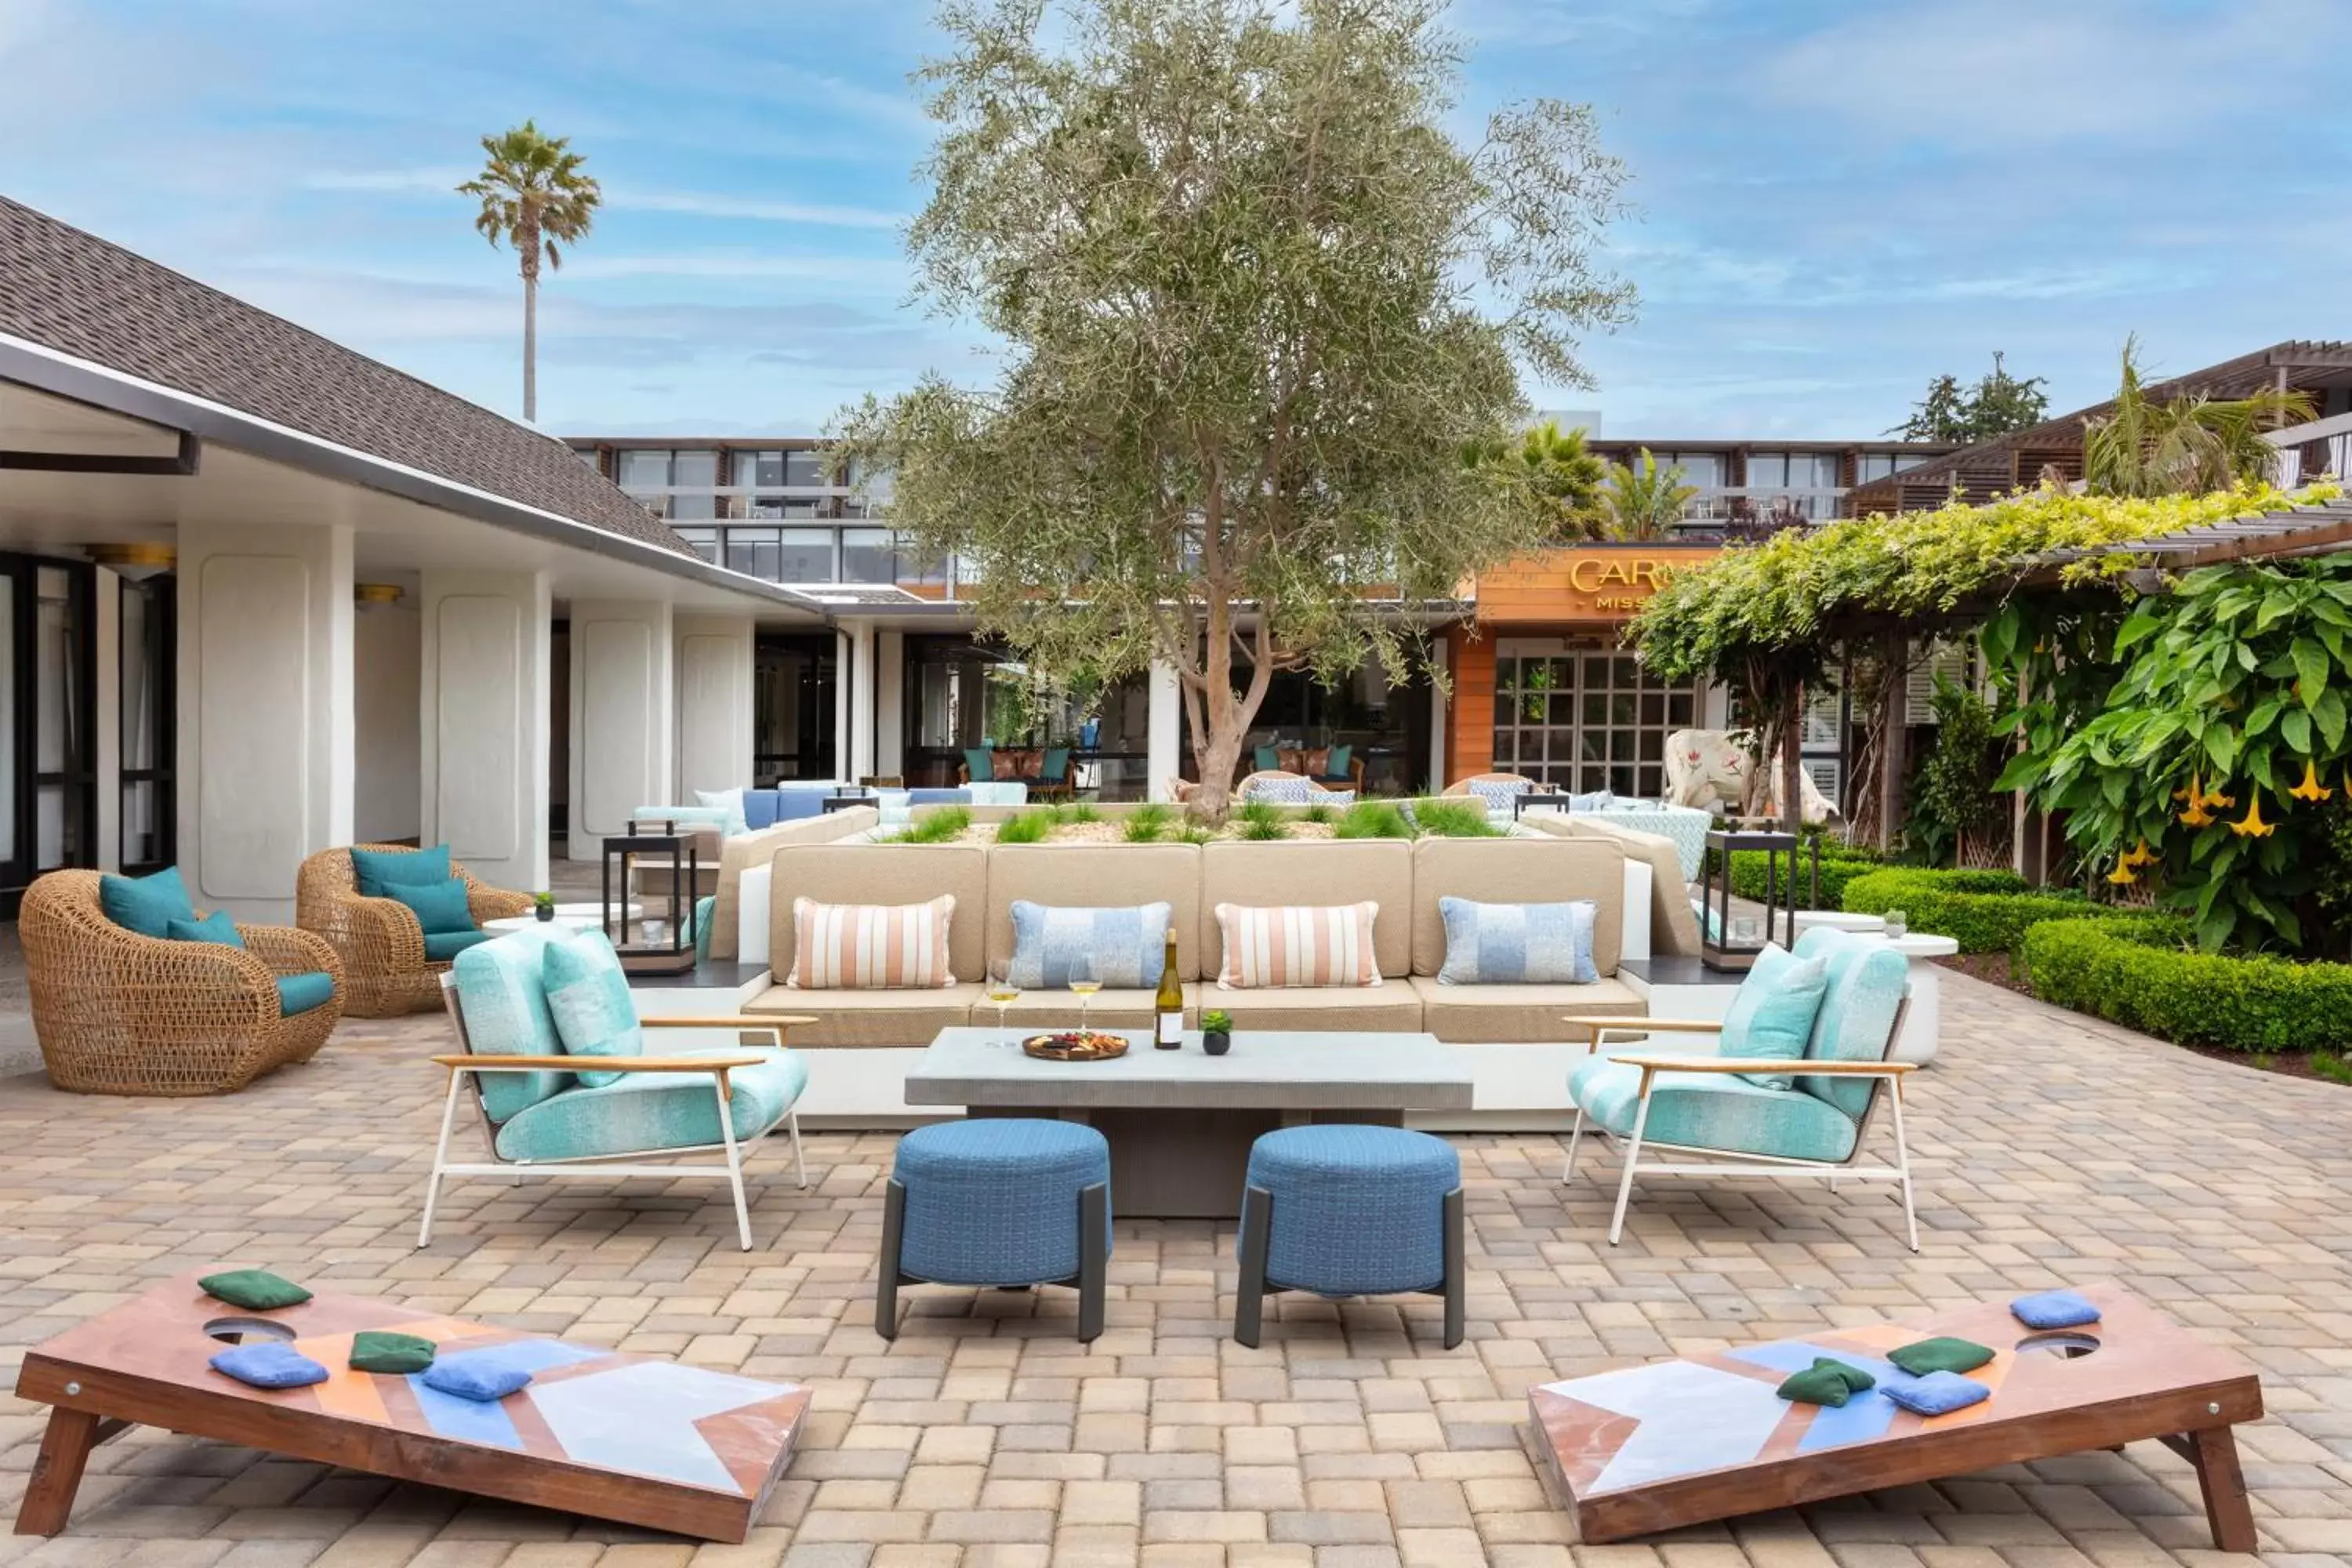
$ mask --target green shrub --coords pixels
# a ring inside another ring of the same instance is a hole
[[[1043,841],[1056,824],[1055,814],[1050,808],[1036,808],[1023,811],[1003,822],[999,826],[995,842],[1007,845],[1034,844]]]
[[[2026,930],[2041,921],[2081,917],[2096,910],[2080,893],[2053,889],[2029,889],[2022,879],[2008,871],[1883,868],[1849,879],[1843,889],[1843,908],[1851,912],[1878,914],[1891,909],[1905,910],[1911,931],[1953,937],[1964,953],[2014,952]]]
[[[1853,879],[1885,868],[1885,863],[1874,853],[1853,850],[1822,841],[1819,867],[1820,902],[1812,902],[1812,863],[1809,846],[1801,845],[1797,850],[1795,909],[1844,909],[1843,899],[1845,887]],[[1732,891],[1740,898],[1761,902],[1766,893],[1767,856],[1760,852],[1738,852],[1732,857]],[[1781,889],[1783,900],[1789,896],[1786,889]]]
[[[1422,834],[1433,837],[1487,837],[1506,836],[1490,820],[1484,802],[1475,797],[1467,798],[1428,797],[1412,801],[1410,808],[1412,824]]]
[[[1157,843],[1167,835],[1173,822],[1174,814],[1171,808],[1163,803],[1147,803],[1138,807],[1126,820],[1122,831],[1124,841],[1130,843]]]
[[[935,844],[953,841],[971,826],[972,815],[969,808],[958,805],[935,808],[895,834],[883,837],[877,842],[909,844]]]
[[[1305,809],[1300,819],[1306,822],[1321,825],[1328,825],[1334,821],[1336,814],[1334,807],[1327,802],[1314,800]]]
[[[1061,825],[1087,824],[1101,820],[1102,814],[1091,802],[1075,801],[1057,804],[1051,808],[1056,824]]]
[[[2101,916],[2039,922],[2025,932],[2019,950],[2035,994],[2051,1003],[2180,1043],[2263,1054],[2282,1050],[2340,1052],[2352,1046],[2352,964],[2294,962],[2272,956],[2235,956],[2195,951],[2186,921],[2169,916]]]
[[[1348,807],[1339,819],[1334,829],[1335,837],[1342,839],[1383,838],[1412,839],[1414,836],[1413,828],[1395,804],[1388,801],[1360,801]]]
[[[1288,827],[1281,808],[1269,801],[1252,801],[1242,804],[1237,814],[1239,824],[1236,836],[1246,840],[1279,840],[1288,837]]]
[[[1206,825],[1196,820],[1188,819],[1177,829],[1177,837],[1183,843],[1200,845],[1213,841],[1217,836],[1214,830]]]

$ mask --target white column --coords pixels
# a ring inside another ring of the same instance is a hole
[[[874,637],[875,684],[876,689],[874,773],[897,777],[904,773],[904,633],[880,630]]]
[[[677,742],[677,787],[672,792],[676,805],[694,804],[696,791],[716,791],[753,785],[753,698],[754,624],[749,617],[682,616],[676,621]]]
[[[1159,803],[1173,799],[1169,782],[1178,776],[1181,765],[1181,703],[1178,672],[1171,663],[1154,660],[1147,675],[1149,700],[1147,731],[1147,798]]]
[[[849,711],[850,747],[844,777],[853,780],[876,773],[877,728],[876,635],[870,621],[854,621],[849,628],[851,699]]]
[[[854,780],[852,720],[852,644],[846,630],[835,629],[835,677],[834,697],[834,757],[833,776],[837,780]]]
[[[195,902],[247,919],[291,923],[298,867],[310,853],[352,842],[354,793],[352,531],[349,526],[181,524],[178,532],[178,847]]]
[[[671,606],[651,602],[574,601],[570,616],[571,704],[569,857],[576,861],[598,859],[604,837],[621,835],[637,807],[679,804],[667,798],[675,787]]]
[[[422,577],[419,599],[418,762],[420,839],[425,844],[448,843],[454,858],[484,881],[515,890],[536,891],[548,888],[550,787],[552,707],[550,586],[545,574],[428,571]]]

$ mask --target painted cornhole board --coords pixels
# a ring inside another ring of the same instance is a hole
[[[189,1273],[46,1342],[25,1357],[16,1393],[53,1407],[16,1526],[16,1533],[53,1535],[64,1530],[89,1450],[131,1425],[144,1425],[366,1472],[721,1542],[741,1542],[790,1456],[811,1396],[806,1389],[444,1317],[385,1300],[320,1295],[301,1305],[268,1312],[246,1312],[203,1294]],[[400,1331],[435,1341],[444,1354],[510,1346],[533,1367],[533,1383],[504,1400],[483,1404],[438,1394],[415,1377],[359,1373],[347,1366],[352,1335],[363,1329]],[[293,1347],[331,1369],[329,1381],[294,1390],[257,1390],[208,1368],[236,1322],[281,1325]]]
[[[2230,1552],[2253,1552],[2255,1533],[2231,1427],[2263,1414],[2256,1371],[2237,1354],[2200,1342],[2115,1284],[2082,1289],[2103,1311],[2099,1324],[2040,1335],[2016,1321],[2004,1299],[1903,1323],[1878,1323],[1733,1349],[1542,1385],[1528,1395],[1541,1449],[1587,1542],[1609,1542],[1754,1511],[2147,1439],[2161,1440],[2196,1466],[2216,1546]],[[1995,1361],[1969,1375],[1991,1387],[1991,1397],[1964,1410],[1928,1419],[1904,1411],[1874,1389],[1834,1409],[1782,1401],[1774,1390],[1787,1374],[1828,1355],[1861,1365],[1884,1380],[1903,1375],[1883,1359],[1886,1352],[1933,1335],[1953,1335],[1996,1350]]]

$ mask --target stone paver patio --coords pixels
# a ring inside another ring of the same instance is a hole
[[[810,1193],[797,1191],[780,1145],[755,1161],[755,1252],[738,1252],[721,1188],[457,1182],[430,1251],[411,1247],[440,1080],[420,1059],[445,1041],[437,1018],[348,1023],[319,1059],[227,1100],[131,1101],[61,1097],[36,1078],[0,1082],[0,1373],[10,1385],[22,1349],[158,1276],[225,1259],[271,1266],[323,1289],[394,1294],[438,1309],[812,1384],[817,1403],[802,1450],[748,1545],[701,1546],[142,1430],[99,1451],[69,1533],[50,1542],[0,1536],[0,1563],[560,1568],[787,1563],[834,1568],[1001,1568],[1144,1563],[1165,1568],[1492,1564],[1504,1568],[2130,1568],[2213,1560],[2189,1467],[2153,1443],[1685,1531],[1643,1544],[1581,1548],[1538,1480],[1522,1428],[1528,1384],[1637,1360],[2070,1281],[2115,1277],[2262,1367],[2271,1416],[2239,1435],[2266,1557],[2282,1564],[2352,1561],[2352,1093],[2203,1059],[1955,977],[1947,982],[1944,1058],[1914,1083],[1924,1252],[1908,1254],[1886,1189],[1655,1179],[1638,1194],[1622,1247],[1606,1247],[1607,1182],[1559,1188],[1558,1141],[1536,1136],[1462,1139],[1471,1228],[1470,1341],[1441,1352],[1434,1300],[1333,1306],[1283,1299],[1256,1352],[1231,1342],[1231,1237],[1202,1223],[1120,1226],[1108,1333],[1089,1348],[1070,1338],[1071,1299],[917,1289],[908,1329],[893,1346],[871,1332],[870,1304],[888,1135],[812,1134]],[[42,1416],[0,1395],[0,1510],[14,1519]]]

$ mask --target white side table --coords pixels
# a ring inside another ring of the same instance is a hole
[[[1885,921],[1881,916],[1834,910],[1798,910],[1793,917],[1796,929],[1800,933],[1816,926],[1858,934],[1885,934]]]
[[[1956,939],[1939,935],[1911,933],[1900,938],[1877,938],[1906,957],[1910,994],[1908,1011],[1891,1059],[1924,1065],[1936,1057],[1939,1040],[1939,966],[1930,960],[1956,955],[1959,951]]]
[[[557,903],[552,921],[541,922],[535,913],[493,919],[483,923],[483,929],[505,932],[526,931],[540,923],[554,923],[574,930],[601,929],[604,907],[598,902]],[[626,906],[626,918],[634,920],[641,917],[641,905],[633,901]]]

